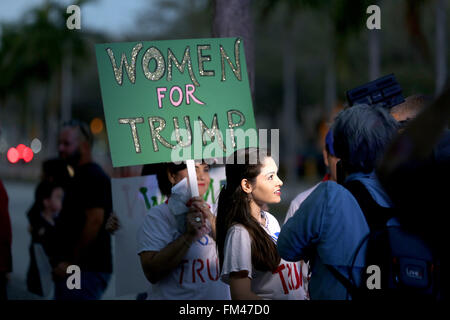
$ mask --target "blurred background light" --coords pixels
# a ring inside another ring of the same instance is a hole
[[[13,163],[17,163],[19,160],[19,153],[16,148],[12,147],[8,150],[7,154],[7,158],[9,162]]]
[[[103,124],[103,120],[97,117],[95,119],[94,117],[90,123],[90,128],[92,133],[94,134],[98,134],[102,132],[104,126]]]
[[[28,147],[23,144],[19,144],[16,148],[12,147],[8,150],[7,154],[7,158],[10,163],[16,163],[21,159],[23,159],[26,163],[30,162],[34,158],[34,154],[32,148]]]
[[[34,154],[31,148],[27,147],[25,147],[22,154],[22,159],[27,163],[31,161],[33,159],[34,155]]]
[[[38,138],[34,138],[31,143],[31,147],[32,151],[36,154],[40,152],[42,148],[42,144],[40,140]]]
[[[16,148],[16,149],[18,153],[19,160],[23,158],[23,154],[26,147],[24,144],[19,144]]]

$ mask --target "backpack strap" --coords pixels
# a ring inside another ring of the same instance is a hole
[[[394,208],[386,208],[379,205],[372,197],[367,189],[361,181],[357,180],[353,180],[345,183],[343,186],[352,193],[363,213],[367,223],[371,232],[375,230],[384,228],[386,225],[388,220],[394,216]]]
[[[352,193],[352,194],[357,201],[360,208],[363,213],[370,230],[370,232],[381,229],[386,226],[388,220],[393,217],[393,209],[380,206],[372,197],[363,183],[357,180],[353,180],[345,183],[343,186]],[[349,294],[354,298],[358,297],[360,292],[359,288],[350,280],[337,270],[334,266],[326,264],[327,268],[343,286],[347,289]],[[352,271],[355,260],[362,246],[369,238],[365,237],[358,246],[355,253],[353,255],[352,264],[350,268],[350,272]]]
[[[353,297],[357,296],[357,293],[358,289],[350,280],[337,270],[334,266],[328,264],[324,264],[327,268],[333,275],[347,290],[349,294]]]

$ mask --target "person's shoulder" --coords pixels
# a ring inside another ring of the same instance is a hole
[[[235,223],[227,230],[226,238],[226,242],[230,241],[232,243],[241,243],[249,241],[251,241],[251,239],[250,235],[248,231],[243,224]]]
[[[329,198],[333,198],[344,194],[349,194],[349,192],[345,187],[338,183],[334,181],[329,180],[327,181],[322,182],[313,190],[312,194],[316,195],[317,194],[327,194]]]
[[[323,186],[320,186],[316,189],[323,188],[324,194],[321,194],[324,196],[322,202],[318,205],[322,207],[320,209],[328,218],[333,217],[332,219],[341,219],[345,216],[352,216],[355,214],[359,215],[362,212],[357,201],[350,191],[342,185],[332,181],[323,182]],[[315,199],[310,199],[313,201]]]
[[[81,166],[80,168],[84,174],[86,174],[90,176],[95,176],[104,178],[109,179],[109,177],[100,165],[94,162],[90,162]]]
[[[167,216],[171,214],[170,210],[167,204],[165,203],[164,203],[151,207],[146,216],[155,217]]]
[[[232,237],[236,235],[247,234],[249,235],[249,233],[245,226],[239,223],[234,223],[234,224],[230,226],[230,227],[227,231],[227,237]]]
[[[267,224],[271,225],[275,225],[279,227],[279,223],[276,217],[269,212],[265,211],[264,210],[264,214],[267,220]]]
[[[264,213],[266,221],[266,228],[269,232],[270,235],[276,240],[281,229],[280,224],[278,220],[275,216],[268,212],[264,211]]]
[[[103,186],[109,190],[110,188],[111,180],[110,178],[100,165],[94,162],[91,162],[80,167],[79,173],[78,180],[79,181],[84,184],[88,184],[94,188],[99,188],[97,187]],[[75,176],[77,176],[77,172]]]
[[[353,198],[350,192],[346,188],[339,184],[334,181],[324,181],[319,184],[315,189],[305,200],[299,210],[306,211],[314,211],[319,210],[319,208],[331,207],[335,207],[339,208],[343,204],[353,200],[350,199]]]
[[[301,204],[317,187],[323,182],[320,182],[315,185],[303,191],[296,196],[291,202],[292,205]]]
[[[146,228],[150,227],[154,229],[162,228],[163,226],[168,227],[172,227],[176,226],[176,221],[175,216],[171,213],[169,208],[168,208],[167,204],[163,203],[162,204],[152,207],[145,215],[143,219],[143,224]]]
[[[236,223],[232,224],[228,230],[228,233],[238,231],[243,231],[241,230],[247,231],[247,230],[244,225],[240,224],[241,223]]]
[[[294,200],[299,199],[305,198],[306,197],[310,194],[320,185],[325,182],[319,181],[321,182],[319,182],[313,186],[303,191],[297,195],[294,199]]]

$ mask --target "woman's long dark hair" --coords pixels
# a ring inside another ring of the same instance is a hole
[[[249,233],[252,241],[251,246],[252,263],[255,269],[262,271],[274,271],[278,266],[280,262],[280,257],[277,251],[276,245],[272,239],[251,214],[250,206],[251,196],[244,192],[241,187],[241,180],[246,179],[252,184],[256,184],[256,178],[260,173],[262,164],[266,157],[271,155],[268,151],[252,148],[245,149],[236,151],[227,161],[226,170],[226,185],[222,189],[219,196],[216,224],[216,241],[218,250],[220,266],[222,270],[224,255],[224,249],[226,235],[230,227],[235,224],[240,224],[244,226]],[[240,164],[244,158],[245,160],[244,164]],[[234,160],[230,165],[230,158]]]
[[[44,204],[44,200],[50,198],[53,192],[57,188],[63,188],[60,184],[56,182],[47,180],[42,180],[38,185],[35,192],[35,200],[32,206],[27,213],[27,216],[29,220],[30,224],[34,224],[36,220],[40,218],[41,212],[45,209]]]
[[[186,164],[184,163],[179,164],[171,163],[160,163],[155,166],[151,167],[144,167],[142,175],[154,174],[156,173],[158,184],[159,189],[162,194],[168,197],[171,193],[172,185],[168,177],[168,173],[174,174],[186,168]]]

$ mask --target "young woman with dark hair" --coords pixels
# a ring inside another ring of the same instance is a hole
[[[170,197],[165,203],[152,207],[146,216],[138,235],[138,251],[145,276],[152,283],[146,299],[155,300],[205,300],[209,299],[220,300],[230,300],[229,287],[219,280],[219,268],[215,241],[215,217],[211,212],[208,204],[202,198],[208,189],[210,181],[209,170],[209,165],[204,163],[196,163],[197,180],[200,197],[191,198],[187,188],[187,169],[185,164],[177,165],[168,163],[158,169],[157,176],[158,182],[161,192]],[[186,214],[186,206],[191,208]]]
[[[276,243],[280,228],[277,218],[262,209],[268,204],[280,202],[280,189],[283,183],[277,175],[278,168],[273,159],[267,151],[254,148],[237,150],[227,161],[226,170],[227,185],[220,192],[216,225],[216,239],[221,269],[221,280],[230,285],[230,291],[232,299],[305,299],[306,295],[302,283],[302,276],[298,263],[287,262],[281,259],[277,251]]]

